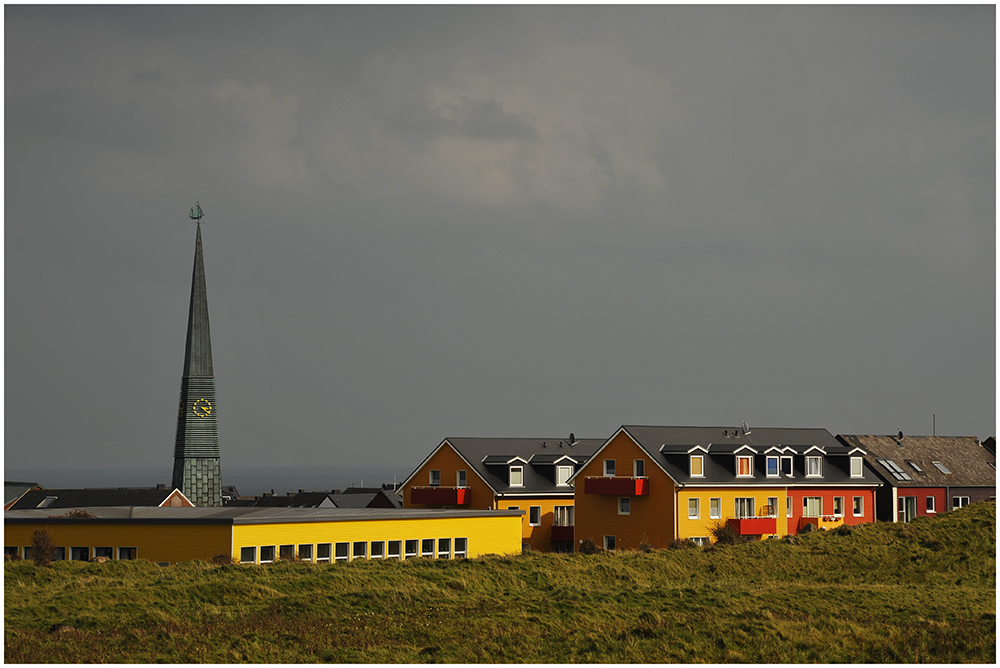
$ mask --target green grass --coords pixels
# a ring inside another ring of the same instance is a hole
[[[5,662],[336,663],[666,663],[824,663],[995,663],[995,505],[983,503],[905,525],[865,525],[845,535],[823,531],[801,537],[797,545],[775,540],[728,547],[592,555],[529,555],[450,562],[423,560],[322,565],[280,563],[268,566],[215,566],[197,561],[161,568],[146,562],[57,563],[51,568],[35,568],[29,561],[5,564]],[[76,627],[72,632],[50,633],[56,623]]]

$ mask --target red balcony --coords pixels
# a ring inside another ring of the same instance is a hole
[[[574,526],[552,526],[551,539],[554,542],[572,542],[574,539]]]
[[[738,534],[742,536],[755,535],[766,535],[777,534],[777,522],[776,518],[770,517],[758,517],[754,518],[731,519],[727,520],[727,524],[736,530]]]
[[[649,494],[649,479],[644,477],[639,478],[627,477],[586,477],[584,483],[584,493],[591,494],[618,496],[643,496]]]
[[[411,504],[434,505],[465,506],[471,504],[471,489],[455,487],[412,487],[410,499]]]

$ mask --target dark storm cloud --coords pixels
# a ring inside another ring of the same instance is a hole
[[[818,426],[846,433],[930,432],[932,413],[941,432],[989,436],[994,425],[995,202],[994,13],[991,7],[55,7],[7,6],[5,10],[6,465],[43,465],[56,452],[68,467],[170,466],[193,247],[186,209],[201,200],[224,458],[255,466],[398,463],[402,475],[446,435],[606,435],[623,422]]]

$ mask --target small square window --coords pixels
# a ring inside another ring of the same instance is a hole
[[[303,561],[312,561],[313,553],[313,544],[300,544],[298,547],[298,558]]]
[[[437,555],[439,559],[450,559],[451,555],[451,538],[442,538],[438,540],[438,551]]]
[[[541,522],[541,506],[529,506],[529,526],[540,526]]]
[[[90,555],[90,551],[89,547],[70,547],[70,559],[76,561],[89,561]]]
[[[370,545],[370,559],[380,559],[384,558],[385,554],[385,541],[372,541]]]
[[[330,562],[332,551],[332,543],[321,543],[317,545],[317,549],[316,558],[317,562]]]
[[[509,470],[509,485],[512,487],[518,487],[523,486],[523,466],[511,466]]]
[[[614,459],[606,459],[603,461],[604,467],[604,476],[612,477],[616,475],[616,465]]]
[[[421,546],[421,556],[433,558],[434,556],[434,539],[423,539]]]
[[[468,551],[468,538],[455,538],[454,543],[454,555],[456,559],[461,558],[466,558]]]
[[[350,558],[350,544],[347,542],[339,542],[335,544],[334,561],[348,561]]]
[[[696,498],[688,498],[688,519],[700,519],[700,499]]]
[[[717,497],[710,499],[710,519],[721,519],[721,498]]]
[[[935,504],[935,496],[926,496],[926,513],[936,513]]]
[[[853,499],[853,516],[860,517],[864,515],[864,498],[860,496],[854,496]]]
[[[367,541],[354,541],[352,549],[352,560],[357,559],[362,559],[366,558],[367,554]]]
[[[260,546],[260,563],[269,563],[275,561],[276,553],[276,546],[273,545],[269,546]]]
[[[430,470],[429,475],[429,486],[440,486],[441,476],[440,470]]]
[[[241,547],[240,554],[240,563],[256,563],[256,547]]]
[[[97,558],[113,559],[113,554],[114,550],[110,547],[94,547],[94,557]]]
[[[569,486],[569,480],[573,474],[573,466],[556,466],[556,484],[559,486]]]
[[[630,497],[619,497],[618,515],[630,515]]]
[[[294,545],[280,545],[279,548],[279,559],[293,561],[296,554]]]
[[[954,496],[953,499],[953,510],[969,505],[969,496]]]
[[[611,551],[615,550],[616,539],[614,535],[604,535],[604,549]]]
[[[393,540],[388,542],[388,551],[387,555],[389,559],[400,559],[402,556],[402,540]]]
[[[405,540],[405,558],[412,558],[417,556],[418,552],[419,541],[415,539]]]

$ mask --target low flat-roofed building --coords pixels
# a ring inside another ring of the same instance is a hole
[[[28,559],[33,531],[46,529],[57,547],[57,559],[90,560],[100,557],[111,559],[142,559],[165,565],[181,561],[209,560],[222,553],[241,563],[266,563],[293,558],[320,563],[364,559],[406,559],[420,556],[445,559],[478,557],[487,554],[515,554],[521,552],[521,511],[477,510],[410,510],[371,508],[274,508],[246,507],[196,508],[180,507],[92,507],[74,509],[73,517],[43,509],[5,512],[5,554]]]

